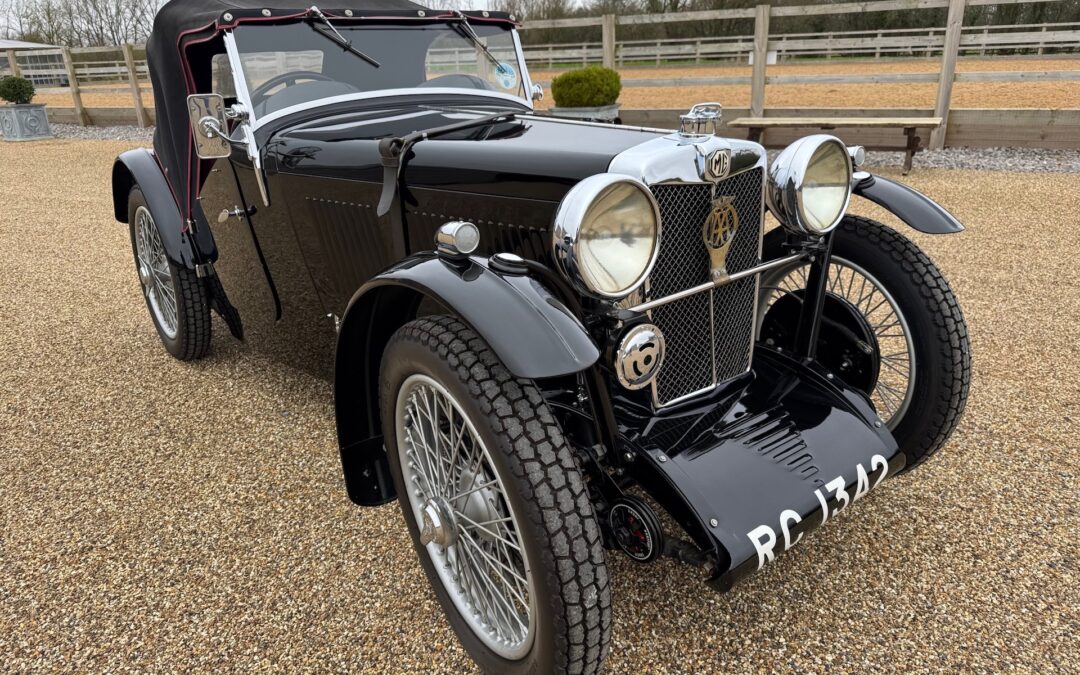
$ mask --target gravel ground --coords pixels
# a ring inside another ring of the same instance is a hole
[[[175,362],[162,350],[140,297],[125,227],[112,221],[108,182],[112,157],[131,143],[59,140],[30,144],[0,144],[0,560],[0,671],[463,671],[471,668],[426,586],[395,505],[365,510],[347,503],[338,465],[329,385],[245,352],[218,325],[212,357],[195,365]],[[616,612],[609,672],[891,671],[896,672],[1079,671],[1080,563],[1077,552],[1080,394],[1080,282],[1062,245],[1075,238],[1080,202],[1074,175],[920,169],[909,181],[938,198],[970,226],[962,236],[918,238],[950,277],[970,322],[975,368],[971,399],[962,425],[937,459],[908,477],[894,479],[729,595],[717,595],[698,583],[690,569],[665,561],[646,568],[611,555]]]
[[[1080,172],[1080,150],[1004,148],[949,148],[939,151],[923,151],[916,154],[912,163],[915,169],[963,169],[1026,172],[1052,172],[1075,173]],[[864,168],[895,168],[902,163],[903,155],[899,152],[872,152],[868,152]]]
[[[152,142],[154,127],[142,128],[135,126],[82,126],[75,124],[63,124],[50,122],[50,128],[56,138],[92,140],[130,141],[141,142],[148,145]]]

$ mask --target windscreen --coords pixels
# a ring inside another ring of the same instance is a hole
[[[307,21],[293,24],[240,26],[233,32],[256,119],[296,106],[332,97],[400,88],[451,88],[495,92],[527,98],[512,31],[500,26],[476,24],[471,27],[488,53],[474,45],[460,24],[446,23],[423,25],[367,24],[359,26],[334,24],[337,31],[362,57],[338,43],[323,23]],[[232,94],[227,83],[231,77],[227,60],[214,60],[214,84],[225,96]]]

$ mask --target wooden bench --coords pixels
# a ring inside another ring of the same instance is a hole
[[[779,117],[744,117],[727,122],[728,127],[748,128],[750,141],[760,142],[762,136],[767,129],[776,128],[815,128],[826,130],[841,128],[902,128],[907,140],[903,149],[892,146],[866,146],[873,150],[903,150],[905,154],[902,174],[906,175],[911,171],[913,157],[919,149],[921,138],[915,134],[918,129],[936,129],[942,125],[942,117],[912,117],[908,118],[892,117],[831,117],[809,118]]]

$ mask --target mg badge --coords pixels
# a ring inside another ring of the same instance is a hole
[[[707,176],[710,180],[717,181],[724,179],[729,174],[731,157],[729,149],[719,149],[709,156],[706,165],[706,170]]]
[[[711,210],[703,226],[703,240],[709,252],[713,279],[727,276],[726,265],[726,258],[731,245],[740,224],[738,213],[734,205],[734,198],[730,196],[720,196],[714,202]]]

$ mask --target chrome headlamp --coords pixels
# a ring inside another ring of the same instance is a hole
[[[555,217],[553,236],[553,249],[555,260],[561,271],[579,292],[602,300],[617,300],[631,293],[645,281],[657,259],[661,226],[658,206],[652,194],[643,183],[629,176],[607,173],[591,176],[581,181],[570,190],[560,204]]]
[[[766,196],[769,209],[786,228],[802,234],[820,235],[833,230],[844,216],[851,195],[852,161],[847,148],[838,138],[828,135],[812,135],[798,140],[783,150],[770,167]]]

